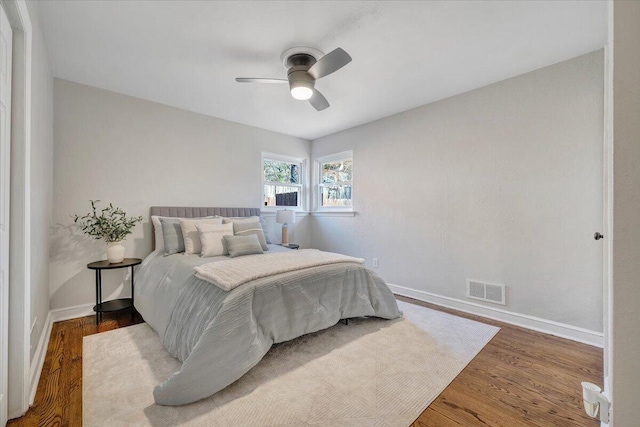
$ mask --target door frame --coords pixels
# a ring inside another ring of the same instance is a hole
[[[612,37],[608,35],[604,51],[604,106],[603,183],[603,232],[605,236],[603,240],[603,308],[603,393],[611,399],[611,363],[613,311],[612,285],[613,281],[613,270],[612,266],[613,254],[613,83],[613,54]],[[612,32],[611,12],[608,10],[607,17],[608,32]],[[612,2],[607,2],[608,9]],[[602,426],[609,425],[602,422]]]
[[[2,272],[0,278],[0,401],[0,426],[4,426],[8,420],[8,371],[9,317],[8,311],[10,254],[9,256],[10,232],[10,170],[11,136],[10,130],[11,122],[12,59],[13,31],[3,7],[0,7],[1,15],[2,45],[3,49],[2,56],[2,75],[0,88],[4,113],[1,125],[5,126],[0,131],[0,157],[1,161],[0,168],[0,201],[2,208],[0,215],[2,219],[2,232],[0,268]]]
[[[0,0],[9,20],[14,33],[13,52],[13,64],[11,138],[11,172],[10,232],[9,325],[8,415],[10,419],[21,416],[29,409],[30,399],[30,364],[31,270],[31,185],[30,181],[31,151],[31,128],[32,44],[33,30],[26,0]]]

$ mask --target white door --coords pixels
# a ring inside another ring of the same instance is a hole
[[[9,256],[9,230],[10,162],[11,83],[12,55],[12,30],[4,10],[0,6],[0,155],[0,426],[5,426],[7,419],[8,332],[8,278]]]

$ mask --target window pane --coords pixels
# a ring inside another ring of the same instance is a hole
[[[300,165],[296,163],[292,163],[281,161],[266,160],[265,158],[263,167],[264,169],[264,177],[265,181],[278,182],[288,184],[300,184]]]
[[[326,184],[330,184],[348,181],[352,181],[352,171],[353,163],[352,159],[347,159],[338,161],[325,163],[322,164],[322,183]]]
[[[264,206],[298,206],[299,193],[300,189],[299,187],[294,187],[270,185],[264,185]]]
[[[349,185],[338,185],[334,186],[322,186],[322,207],[352,207],[351,193],[352,195],[352,187]]]

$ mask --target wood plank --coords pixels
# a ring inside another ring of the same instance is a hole
[[[528,409],[501,404],[499,400],[491,397],[486,393],[478,393],[458,381],[453,381],[438,398],[430,406],[436,411],[443,415],[456,421],[465,426],[499,426],[522,427],[541,426],[528,416]]]
[[[429,406],[423,413],[419,419],[412,423],[410,427],[459,427],[464,425],[450,419],[436,411]]]
[[[529,408],[525,417],[537,421],[543,421],[541,425],[569,425],[583,426],[590,421],[585,414],[583,419],[578,420],[565,416],[557,417],[558,412],[562,412],[563,408],[573,407],[579,413],[580,406],[574,397],[564,392],[560,392],[547,387],[536,387],[531,379],[518,373],[511,373],[494,369],[490,374],[476,365],[456,379],[456,384],[462,386],[475,395],[484,395],[484,401],[489,401],[495,406],[517,408]]]
[[[414,422],[411,427],[534,426],[599,426],[598,422],[587,417],[582,408],[580,381],[602,382],[602,349],[468,314],[399,296],[398,299],[503,328],[462,372]],[[34,404],[24,417],[8,422],[10,427],[59,426],[82,426],[82,337],[143,322],[141,315],[126,311],[104,314],[102,322],[96,327],[94,315],[54,324],[39,385]]]
[[[68,397],[68,406],[64,417],[65,423],[62,425],[78,425],[76,420],[80,421],[80,426],[82,423],[82,343],[84,323],[83,319],[79,319],[78,325],[70,330],[69,339],[69,365]]]
[[[62,367],[64,363],[64,356],[65,336],[68,325],[57,324],[53,324],[49,347],[46,358],[50,360],[49,370],[41,375],[40,383],[44,382],[44,394],[38,403],[40,416],[38,425],[60,425],[62,422],[63,407],[61,406],[64,393],[60,386],[60,378]]]

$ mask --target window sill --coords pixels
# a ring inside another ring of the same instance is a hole
[[[266,209],[261,210],[261,216],[268,217],[276,216],[277,211],[285,208],[279,208],[277,209]],[[295,215],[296,217],[300,217],[309,215],[309,212],[300,210],[290,209],[295,211]]]
[[[323,210],[319,211],[314,211],[309,213],[313,216],[324,217],[322,216],[331,217],[354,217],[356,214],[356,212],[352,210],[338,210],[332,211],[326,210]]]
[[[314,211],[311,212],[295,210],[296,217],[310,216],[325,217],[352,217],[356,216],[357,211],[347,210],[338,210],[332,211],[328,210]],[[275,217],[278,209],[269,210],[261,210],[261,216],[266,217]]]

